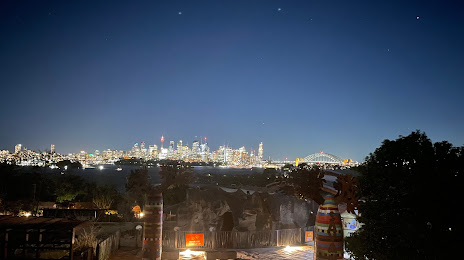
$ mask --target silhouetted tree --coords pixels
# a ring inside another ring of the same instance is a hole
[[[161,165],[160,177],[162,182],[158,188],[163,194],[163,202],[167,205],[171,205],[179,203],[185,200],[186,196],[186,192],[189,186],[189,184],[193,182],[193,168],[187,164],[175,161],[171,161]]]
[[[460,254],[455,244],[463,239],[458,240],[456,235],[463,236],[458,229],[461,225],[460,204],[458,194],[462,188],[462,178],[464,161],[463,148],[456,148],[447,142],[433,144],[424,133],[417,131],[405,137],[401,137],[396,140],[384,140],[382,145],[367,157],[365,163],[359,168],[360,172],[359,183],[361,198],[359,206],[360,215],[359,220],[363,225],[353,236],[346,239],[347,250],[352,252],[356,259],[453,259]]]
[[[64,160],[59,162],[58,161],[57,165],[59,168],[63,170],[65,167],[66,165],[67,167],[67,169],[77,169],[82,168],[82,164],[81,163],[76,161],[77,162],[72,162],[69,160]]]
[[[130,174],[127,179],[126,186],[126,191],[129,198],[143,209],[146,202],[146,194],[152,189],[152,185],[150,183],[150,178],[148,174],[148,170],[146,166],[136,170],[132,170]]]
[[[314,201],[319,204],[322,204],[324,200],[321,194],[321,188],[325,182],[324,177],[324,171],[316,166],[311,166],[303,164],[293,168],[291,170],[279,179],[281,186],[280,190],[287,194],[296,196],[301,199],[310,199]]]
[[[95,205],[98,209],[110,209],[119,196],[119,194],[116,189],[115,190],[114,186],[107,185],[103,186],[96,187],[92,200]]]
[[[337,180],[334,184],[334,188],[338,191],[335,197],[335,201],[338,203],[345,203],[347,207],[347,212],[351,213],[355,213],[355,209],[357,209],[359,202],[359,190],[358,179],[349,174],[347,175],[338,175]]]
[[[55,185],[55,189],[56,201],[61,203],[66,201],[70,202],[75,201],[76,197],[80,195],[85,195],[87,191],[87,187],[88,183],[81,177],[76,175],[68,174],[60,174],[54,178]]]

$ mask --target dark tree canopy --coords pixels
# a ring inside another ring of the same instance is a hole
[[[360,167],[359,185],[361,194],[359,209],[360,214],[359,221],[365,225],[353,236],[346,239],[346,247],[358,259],[452,259],[459,254],[455,244],[461,240],[456,240],[458,234],[462,236],[458,230],[461,222],[458,192],[462,186],[462,178],[464,162],[463,148],[454,148],[449,142],[432,143],[425,133],[416,131],[405,137],[401,137],[396,140],[385,140],[382,145],[366,158],[366,162]]]
[[[321,194],[321,188],[325,182],[324,177],[324,171],[319,168],[315,166],[310,166],[303,164],[293,168],[286,174],[280,178],[280,182],[282,186],[281,191],[287,194],[296,196],[301,199],[310,199],[314,201],[319,204],[322,204],[324,200]]]
[[[160,173],[161,180],[161,184],[158,188],[163,194],[163,202],[167,205],[171,205],[179,203],[185,200],[187,191],[189,184],[193,182],[193,168],[185,163],[180,163],[176,161],[171,161],[162,164]]]
[[[146,196],[148,192],[152,189],[152,185],[150,183],[150,178],[148,174],[148,170],[145,166],[141,168],[136,170],[132,170],[131,173],[127,179],[126,186],[126,191],[129,198],[131,200],[136,204],[143,208],[146,202]]]
[[[190,166],[182,163],[178,163],[176,160],[172,162],[166,163],[161,165],[161,169],[160,174],[159,172],[162,181],[161,186],[161,190],[164,191],[168,189],[171,189],[178,186],[189,185],[193,180],[193,168]]]
[[[347,207],[347,212],[351,213],[355,213],[355,209],[357,209],[358,205],[359,187],[357,178],[353,176],[349,174],[347,175],[339,175],[336,182],[334,183],[334,187],[337,191],[335,198],[336,203],[345,203]]]

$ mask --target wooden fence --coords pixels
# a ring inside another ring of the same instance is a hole
[[[120,231],[118,231],[106,239],[100,242],[97,246],[97,250],[96,254],[98,260],[108,260],[111,255],[111,254],[119,248],[120,235]]]
[[[301,228],[296,229],[271,230],[259,231],[248,231],[244,232],[232,231],[205,232],[185,231],[163,231],[163,248],[182,249],[187,248],[186,243],[186,234],[203,233],[204,235],[204,246],[190,247],[188,248],[227,248],[231,249],[246,248],[255,248],[277,246],[282,246],[300,244],[302,243],[303,232]]]

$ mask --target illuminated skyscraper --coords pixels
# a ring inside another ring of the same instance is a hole
[[[262,161],[263,157],[263,144],[264,143],[260,142],[258,152],[258,157],[259,161]]]
[[[163,135],[161,138],[161,149],[163,149],[164,137]]]
[[[174,151],[174,141],[170,141],[169,147],[169,151],[172,152]]]
[[[145,141],[142,141],[141,144],[140,151],[142,156],[145,156],[147,152],[147,149],[145,147]]]
[[[55,153],[55,145],[53,144],[51,144],[50,151],[50,153],[53,153],[51,154]]]
[[[154,156],[157,150],[157,146],[155,145],[149,145],[149,149],[148,152],[149,156]]]
[[[22,147],[22,145],[21,144],[17,144],[15,147],[15,153],[19,153],[21,151]]]

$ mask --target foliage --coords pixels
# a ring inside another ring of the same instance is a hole
[[[126,184],[126,191],[129,199],[136,204],[143,208],[146,202],[146,194],[153,189],[150,183],[150,178],[148,174],[148,170],[145,166],[141,168],[136,170],[132,170],[128,178]]]
[[[104,186],[96,187],[92,200],[95,205],[98,209],[110,209],[113,204],[118,197],[119,195],[117,191],[114,187],[115,186],[106,185]]]
[[[359,220],[363,225],[353,236],[346,239],[346,248],[354,255],[355,259],[454,259],[457,253],[455,245],[459,233],[458,228],[461,221],[457,199],[462,185],[462,179],[464,161],[463,148],[454,148],[449,142],[432,143],[424,133],[417,131],[405,137],[401,137],[394,141],[388,140],[383,141],[382,145],[367,157],[365,163],[359,168],[360,172],[359,183],[361,198],[359,208],[360,215]]]
[[[60,169],[64,169],[66,165],[67,167],[67,169],[78,169],[82,168],[82,164],[80,162],[76,161],[77,162],[72,162],[69,160],[64,160],[59,162],[56,164]]]
[[[286,194],[293,195],[301,199],[310,199],[314,201],[319,204],[322,204],[324,200],[320,192],[322,187],[325,182],[324,177],[324,171],[316,166],[309,166],[305,164],[302,164],[297,167],[292,168],[288,173],[278,179],[282,187],[279,189]]]
[[[54,184],[42,171],[42,167],[20,167],[3,163],[0,166],[0,199],[2,203],[1,207],[5,210],[15,212],[19,212],[19,210],[34,210],[37,205],[38,201],[50,200],[54,200]],[[9,202],[16,202],[14,203],[7,203]]]
[[[160,175],[162,183],[158,188],[163,194],[163,203],[166,205],[173,205],[182,202],[186,199],[186,194],[190,184],[193,182],[193,168],[189,165],[185,163],[179,163],[176,161],[171,161],[161,165]]]
[[[196,183],[206,184],[204,183],[215,184],[225,187],[232,188],[237,188],[243,185],[249,186],[264,187],[267,185],[275,182],[280,174],[277,170],[273,169],[266,169],[262,172],[253,172],[249,174],[248,173],[230,174],[223,175],[221,174],[196,174],[195,179]]]
[[[178,163],[176,160],[172,162],[166,163],[161,166],[160,176],[162,181],[160,189],[163,191],[174,188],[175,187],[189,185],[193,180],[193,168],[190,166],[182,163]]]
[[[86,195],[86,188],[88,184],[82,177],[76,175],[68,174],[60,174],[54,178],[55,183],[55,187],[56,201],[60,203],[66,201],[74,201],[78,195]]]
[[[93,254],[96,255],[96,249],[99,241],[96,235],[97,234],[97,230],[95,226],[91,224],[90,228],[86,229],[83,230],[74,241],[73,248],[75,251],[84,250],[90,247],[93,248]]]
[[[347,206],[347,212],[355,214],[355,209],[357,209],[359,202],[358,203],[359,189],[358,182],[357,178],[352,176],[353,175],[338,175],[337,180],[334,184],[334,188],[338,191],[335,197],[335,201],[338,203],[345,203]]]

